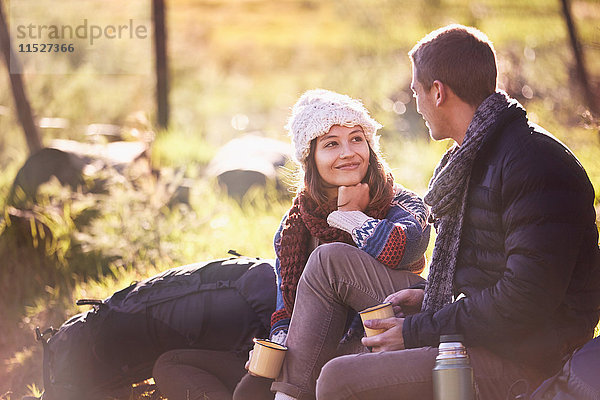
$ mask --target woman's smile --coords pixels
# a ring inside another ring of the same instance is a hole
[[[361,162],[351,162],[349,163],[343,163],[334,167],[334,168],[342,170],[354,170],[360,167],[361,166]]]
[[[319,174],[324,183],[332,189],[330,195],[337,196],[337,188],[341,186],[353,186],[362,182],[367,172],[370,152],[368,143],[365,137],[364,132],[361,126],[345,127],[347,126],[333,125],[327,134],[318,137],[314,155],[316,167]]]

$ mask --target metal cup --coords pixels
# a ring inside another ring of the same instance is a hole
[[[379,319],[384,319],[389,318],[395,316],[393,310],[392,304],[389,302],[387,302],[371,307],[359,312],[362,321],[364,326],[364,322],[368,320]],[[385,329],[373,329],[364,327],[366,335],[367,336],[373,336],[385,332]]]
[[[254,347],[249,366],[249,371],[254,374],[260,376],[273,379],[277,378],[281,369],[284,360],[287,347],[266,339],[260,339],[254,338]]]

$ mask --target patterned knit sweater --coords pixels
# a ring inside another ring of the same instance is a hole
[[[396,184],[394,188],[395,194],[389,211],[385,219],[379,219],[371,218],[359,211],[335,211],[329,215],[328,220],[329,225],[350,233],[357,247],[366,252],[386,266],[393,269],[405,269],[419,274],[424,268],[424,260],[423,255],[429,242],[430,228],[428,224],[429,210],[421,198],[414,193]],[[286,212],[274,237],[274,244],[276,256],[277,292],[276,310],[271,319],[271,336],[281,330],[287,330],[290,321],[285,310],[281,289],[281,269],[279,259],[281,240],[281,233],[287,216]]]

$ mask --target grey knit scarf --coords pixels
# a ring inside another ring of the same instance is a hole
[[[496,92],[485,99],[477,109],[471,122],[466,132],[465,138],[461,146],[456,145],[446,152],[435,170],[429,185],[429,189],[424,199],[427,204],[431,206],[432,215],[435,219],[437,234],[431,262],[422,310],[436,312],[446,304],[452,302],[453,282],[464,216],[467,192],[473,163],[486,136],[491,132],[498,119],[499,115],[509,107],[511,102],[503,92]]]

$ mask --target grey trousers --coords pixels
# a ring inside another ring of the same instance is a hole
[[[436,348],[423,348],[388,352],[355,354],[335,358],[337,345],[343,333],[347,313],[350,308],[358,311],[381,302],[390,294],[421,281],[421,277],[408,272],[389,269],[364,252],[346,244],[334,243],[320,246],[311,254],[298,286],[296,300],[287,340],[288,350],[281,374],[270,388],[275,391],[280,391],[299,399],[321,399],[326,400],[349,399],[432,399],[432,371],[437,353]],[[510,387],[517,379],[524,378],[535,384],[541,382],[543,378],[535,372],[514,364],[480,348],[468,348],[481,399],[498,399],[505,400]]]
[[[414,399],[433,400],[432,371],[438,351],[437,348],[425,347],[405,350],[345,356],[334,359],[325,365],[317,382],[316,395],[317,399],[338,400],[345,399],[402,400]],[[513,400],[510,387],[515,384],[512,394],[518,394],[527,384],[532,389],[539,385],[544,379],[539,373],[499,357],[484,348],[468,348],[468,352],[473,369],[477,398],[483,400]]]
[[[280,391],[299,399],[314,399],[316,381],[324,364],[339,353],[338,345],[343,335],[348,313],[351,308],[357,311],[380,303],[391,293],[423,281],[421,277],[410,272],[388,268],[363,251],[344,243],[332,243],[317,247],[310,256],[297,288],[297,294],[287,339],[288,349],[280,377],[271,386],[271,391]]]

